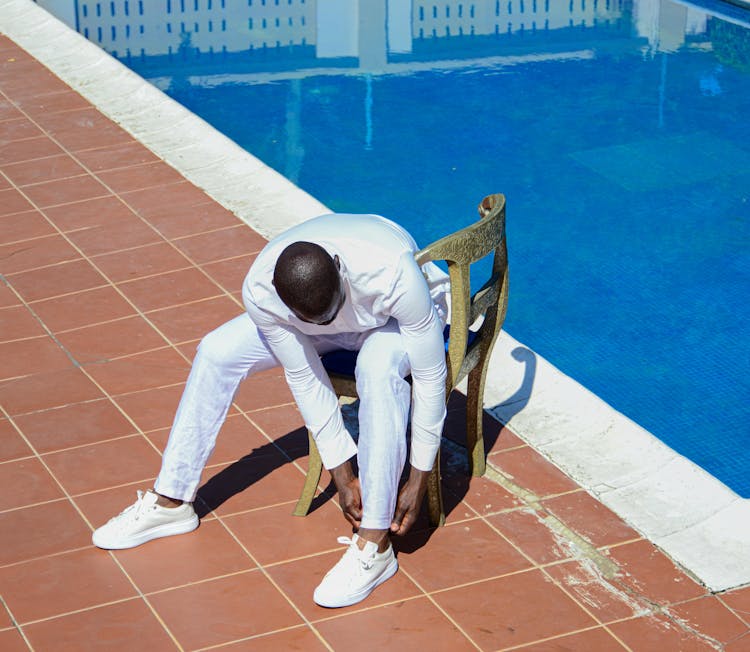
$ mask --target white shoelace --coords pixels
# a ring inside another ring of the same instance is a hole
[[[110,523],[119,523],[124,526],[139,519],[144,509],[144,500],[146,493],[140,490],[137,490],[137,498],[136,502],[125,509],[117,516],[110,519]]]
[[[363,570],[368,570],[372,567],[375,557],[375,552],[373,551],[368,554],[363,550],[360,549],[354,539],[344,536],[337,537],[337,542],[348,547],[348,549],[344,556],[348,556],[350,552],[355,555],[359,563],[359,567]],[[341,561],[345,560],[343,557]]]

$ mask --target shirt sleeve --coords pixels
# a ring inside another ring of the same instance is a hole
[[[439,448],[446,411],[445,398],[446,366],[442,324],[434,307],[424,275],[411,254],[404,254],[400,260],[399,269],[392,293],[391,316],[397,320],[411,367],[413,401],[411,429],[412,433],[411,465],[419,470],[428,471],[432,469]]]
[[[285,377],[306,425],[310,430],[318,448],[324,466],[328,469],[336,467],[356,454],[358,448],[344,425],[338,400],[320,359],[309,338],[295,329],[277,323],[255,305],[248,301],[246,308],[266,340],[270,349],[284,369]]]

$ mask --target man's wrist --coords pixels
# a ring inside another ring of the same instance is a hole
[[[331,469],[329,471],[337,487],[343,486],[355,479],[350,459]]]

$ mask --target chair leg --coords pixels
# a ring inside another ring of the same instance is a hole
[[[480,477],[484,475],[486,470],[486,460],[483,436],[483,394],[486,375],[486,361],[482,362],[470,372],[468,380],[466,423],[467,433],[467,450],[469,466],[473,477]]]
[[[440,527],[444,525],[445,521],[440,474],[440,454],[438,450],[438,454],[433,468],[428,478],[427,496],[429,521],[431,527]]]
[[[293,513],[296,516],[306,516],[308,512],[318,486],[322,472],[322,461],[319,452],[310,432],[308,430],[309,448],[309,457],[307,474],[301,495],[297,503]]]

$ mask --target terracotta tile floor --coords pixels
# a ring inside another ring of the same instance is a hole
[[[290,515],[305,469],[306,437],[280,373],[253,378],[241,389],[205,475],[198,505],[204,518],[197,532],[114,554],[93,548],[90,531],[131,501],[135,490],[151,484],[195,346],[202,334],[242,310],[237,293],[248,265],[264,240],[182,178],[6,38],[0,39],[0,538],[0,648],[4,650],[196,650],[362,649],[499,650],[750,650],[750,587],[712,596],[648,542],[512,434],[487,416],[486,436],[495,478],[467,479],[462,449],[447,439],[443,456],[448,516],[446,527],[431,532],[423,523],[397,544],[401,571],[360,606],[334,611],[318,608],[311,601],[312,588],[339,555],[335,538],[348,532],[334,500],[324,493],[308,518]],[[452,398],[446,434],[458,443],[464,437],[461,397]]]

